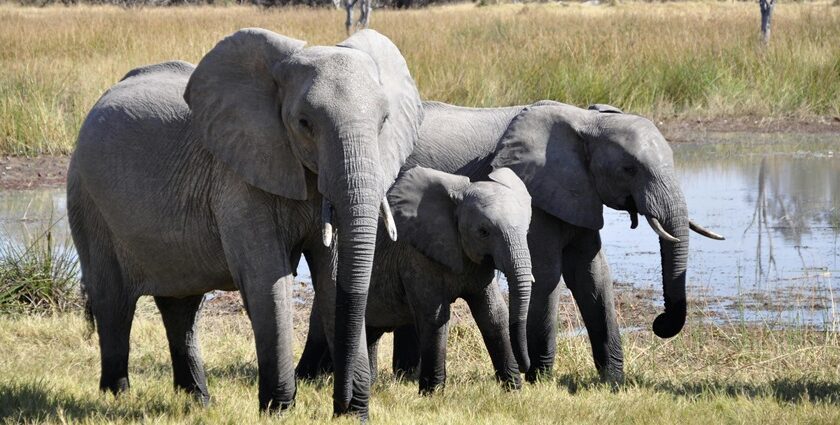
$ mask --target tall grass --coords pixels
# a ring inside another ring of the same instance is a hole
[[[0,249],[0,314],[13,314],[22,313],[31,314],[60,313],[78,309],[81,303],[79,292],[79,270],[75,252],[69,243],[56,243],[49,228],[27,245],[20,245],[10,242]]]
[[[547,98],[583,105],[595,102],[613,103],[627,110],[660,118],[745,116],[813,118],[840,114],[840,9],[827,3],[785,4],[775,9],[772,45],[762,50],[758,41],[758,9],[754,4],[706,2],[659,4],[633,3],[608,6],[537,4],[476,7],[470,4],[404,11],[376,10],[371,26],[392,38],[402,50],[424,98],[475,106],[521,104]],[[196,63],[220,38],[241,27],[258,26],[317,44],[333,44],[345,38],[342,12],[328,9],[285,8],[264,10],[250,7],[201,7],[130,9],[100,6],[28,8],[0,4],[0,152],[26,155],[68,153],[85,114],[102,92],[135,66],[177,58]]]

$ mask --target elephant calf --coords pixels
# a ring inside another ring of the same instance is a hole
[[[531,214],[531,199],[522,181],[510,169],[502,168],[489,175],[490,181],[472,182],[467,178],[416,166],[405,172],[394,185],[388,195],[401,238],[396,243],[385,237],[379,237],[366,314],[367,336],[372,366],[375,371],[376,343],[383,333],[402,325],[415,324],[420,339],[421,365],[419,385],[421,393],[429,393],[445,382],[445,354],[451,303],[460,297],[466,300],[478,325],[492,360],[498,379],[514,389],[520,387],[519,366],[527,347],[525,339],[530,287],[533,280],[527,238]],[[494,269],[503,270],[510,283],[510,326],[507,310],[498,287],[493,285]]]

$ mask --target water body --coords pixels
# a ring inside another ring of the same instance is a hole
[[[693,220],[727,237],[727,241],[715,241],[691,234],[688,296],[704,304],[717,320],[740,320],[761,321],[773,324],[805,324],[836,329],[840,314],[835,314],[835,303],[840,301],[840,251],[837,244],[840,231],[840,135],[750,134],[698,134],[699,143],[683,143],[674,146],[677,169]],[[602,236],[613,277],[622,289],[646,291],[653,303],[661,304],[659,241],[643,220],[637,229],[631,231],[628,213],[607,209]],[[63,188],[33,191],[0,192],[0,243],[26,246],[49,228],[54,241],[70,243]],[[297,274],[300,280],[312,279],[303,260]]]

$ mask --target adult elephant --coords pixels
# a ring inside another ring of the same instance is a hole
[[[528,106],[484,109],[458,107],[437,102],[423,102],[426,114],[415,149],[405,166],[419,165],[469,177],[474,180],[484,179],[494,168],[509,167],[522,179],[531,193],[533,213],[529,237],[535,279],[527,322],[528,359],[519,362],[530,382],[552,369],[556,350],[558,288],[562,276],[577,303],[589,336],[596,367],[603,379],[617,381],[623,380],[623,355],[613,299],[612,279],[602,250],[599,231],[603,225],[603,205],[630,213],[631,227],[636,228],[638,214],[644,215],[660,240],[665,311],[652,323],[655,334],[663,338],[673,337],[683,328],[686,315],[685,291],[689,228],[714,239],[721,237],[689,221],[685,200],[675,175],[672,151],[663,136],[648,119],[625,113],[609,105],[594,105],[587,110],[548,100]],[[395,366],[402,371],[415,366],[418,359],[413,328],[401,328],[395,336]],[[296,369],[299,376],[312,376],[325,366],[316,334]],[[313,316],[314,332],[319,333],[318,316]]]
[[[83,288],[99,334],[102,368],[100,388],[117,393],[128,388],[129,333],[137,297],[153,295],[166,325],[176,386],[207,400],[208,392],[196,339],[195,320],[203,293],[212,290],[240,290],[254,330],[259,370],[259,408],[274,411],[292,406],[296,392],[292,354],[291,283],[301,253],[307,256],[317,279],[332,279],[334,258],[322,242],[322,226],[337,224],[337,291],[323,295],[324,302],[335,302],[336,378],[333,409],[338,414],[353,411],[366,416],[369,390],[368,362],[364,345],[364,315],[380,209],[390,218],[384,196],[413,147],[423,113],[417,91],[400,51],[385,37],[373,31],[360,31],[335,47],[304,47],[304,42],[259,29],[243,29],[222,40],[195,66],[182,62],[169,62],[135,69],[102,96],[83,123],[68,174],[68,216],[81,263]],[[386,220],[393,238],[393,220]]]

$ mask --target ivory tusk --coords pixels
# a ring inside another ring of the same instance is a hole
[[[533,283],[535,282],[535,278],[532,273],[526,279],[528,282]]]
[[[689,221],[689,228],[693,231],[701,235],[711,239],[718,240],[725,240],[725,237],[721,235],[706,229],[690,220]]]
[[[381,206],[381,213],[389,236],[392,241],[397,241],[397,231],[395,223],[386,197],[384,197]]]
[[[667,241],[676,243],[681,241],[677,238],[676,238],[663,229],[663,228],[657,219],[652,217],[646,217],[648,222],[651,227],[659,236],[661,238]]]
[[[322,234],[322,239],[324,246],[329,247],[332,245],[333,235],[334,234],[333,227],[331,222],[332,218],[332,208],[330,203],[325,197],[322,202],[321,217],[323,225]]]

